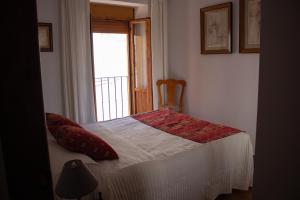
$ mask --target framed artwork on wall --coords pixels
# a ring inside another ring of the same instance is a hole
[[[230,54],[232,51],[232,2],[225,3],[202,8],[200,10],[200,16],[201,38],[201,54]]]
[[[242,53],[259,53],[260,51],[260,33],[261,11],[261,0],[240,0],[240,4],[239,31],[239,52]]]
[[[51,52],[53,51],[53,47],[52,30],[52,23],[38,23],[38,31],[39,47],[41,52]]]

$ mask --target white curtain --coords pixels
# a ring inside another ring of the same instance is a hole
[[[65,115],[70,118],[80,123],[88,123],[96,121],[94,96],[93,95],[92,56],[91,55],[90,32],[90,17],[89,0],[61,0],[61,14],[62,36],[62,66],[64,97]]]
[[[152,66],[153,88],[153,103],[154,109],[158,109],[158,96],[156,84],[156,81],[160,79],[167,79],[168,75],[168,63],[167,40],[167,0],[149,0],[150,4],[151,27],[152,55]]]

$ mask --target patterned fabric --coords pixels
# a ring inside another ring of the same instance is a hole
[[[56,139],[58,144],[67,149],[74,152],[86,154],[87,155],[96,161],[118,159],[118,155],[110,145],[103,140],[97,136],[86,130],[80,127],[73,126],[67,125],[60,125],[62,126],[57,126],[52,130],[52,134]]]
[[[50,126],[65,125],[69,125],[78,127],[82,127],[79,124],[61,115],[53,113],[46,113],[46,120],[48,128]]]
[[[56,138],[55,132],[56,134],[56,129],[60,127],[62,125],[68,125],[82,128],[79,124],[67,118],[62,115],[53,113],[46,113],[46,119],[47,127],[54,137]]]
[[[167,109],[162,110],[158,110],[151,112],[138,114],[131,116],[135,119],[147,125],[166,132],[180,137],[194,141],[200,143],[204,143],[226,137],[242,131],[237,129],[219,124],[214,124],[207,121],[199,120],[193,118],[187,115],[180,113],[175,112]]]

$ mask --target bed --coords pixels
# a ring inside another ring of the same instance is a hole
[[[253,153],[252,146],[249,135],[244,132],[239,132],[201,143],[180,137],[149,125],[135,116],[132,116],[108,121],[82,125],[86,129],[97,135],[103,139],[113,147],[119,156],[119,160],[108,160],[96,162],[84,154],[76,153],[66,150],[57,144],[51,134],[47,134],[48,138],[50,160],[53,182],[55,186],[64,163],[69,160],[74,159],[80,159],[86,164],[96,177],[98,181],[98,186],[97,191],[102,192],[102,198],[106,200],[126,199],[149,200],[196,200],[214,200],[219,194],[226,193],[231,193],[232,189],[247,190],[252,185],[253,169]]]

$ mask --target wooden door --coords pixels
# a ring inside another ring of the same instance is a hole
[[[130,72],[131,100],[131,114],[133,114],[150,111],[153,109],[152,84],[152,67],[151,48],[150,19],[146,19],[141,19],[131,20],[129,24],[130,26],[130,65],[131,63]]]

